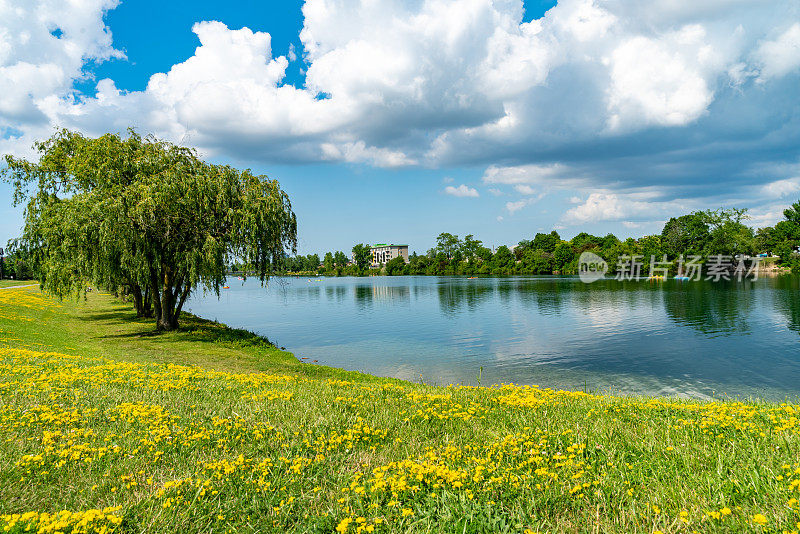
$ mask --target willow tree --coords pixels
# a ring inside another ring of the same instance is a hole
[[[40,160],[32,162],[7,156],[3,177],[15,186],[15,203],[26,202],[23,238],[44,289],[62,297],[82,290],[88,280],[132,295],[138,314],[155,317],[158,329],[176,329],[182,308],[192,292],[200,288],[219,294],[225,278],[226,266],[234,260],[243,261],[255,270],[262,282],[266,280],[275,261],[296,246],[296,221],[289,199],[275,180],[223,165],[213,165],[201,160],[195,151],[131,131],[125,137],[109,134],[95,139],[62,129],[48,140],[34,144]]]

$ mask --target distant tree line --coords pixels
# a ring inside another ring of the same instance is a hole
[[[372,255],[369,244],[357,244],[352,249],[352,260],[343,251],[326,252],[321,260],[318,254],[301,255],[291,256],[285,255],[277,260],[273,268],[274,274],[301,274],[305,275],[316,274],[330,276],[358,276],[370,274],[380,274],[380,269],[371,269]],[[240,263],[236,263],[231,266],[232,271],[247,271],[247,265]]]
[[[8,278],[18,280],[29,280],[35,277],[30,259],[23,249],[18,246],[18,240],[10,240],[5,250],[6,255],[3,259],[2,273],[4,278]]]
[[[470,234],[462,238],[450,233],[442,233],[437,237],[436,246],[421,255],[413,252],[406,263],[403,258],[394,258],[379,269],[371,269],[348,263],[348,259],[342,252],[326,253],[321,261],[317,254],[284,258],[281,264],[285,272],[300,272],[339,276],[373,274],[398,275],[500,275],[523,274],[573,274],[577,272],[580,253],[591,251],[604,259],[612,272],[617,270],[619,257],[641,256],[642,274],[648,274],[651,259],[674,261],[681,257],[698,256],[703,263],[712,255],[732,256],[765,254],[777,257],[776,264],[800,272],[800,256],[795,252],[800,245],[800,201],[784,210],[784,219],[772,227],[759,228],[756,232],[744,223],[749,219],[746,209],[724,209],[700,211],[668,219],[660,234],[622,240],[611,234],[598,236],[583,232],[568,240],[563,240],[557,232],[537,233],[532,239],[520,241],[515,247],[501,246],[494,251]]]

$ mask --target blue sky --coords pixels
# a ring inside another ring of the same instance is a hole
[[[55,0],[13,1],[0,8],[0,152],[31,157],[30,145],[60,125],[95,135],[129,126],[196,147],[207,159],[247,167],[280,180],[298,214],[300,253],[349,250],[355,242],[407,242],[420,253],[433,245],[437,233],[473,234],[490,245],[509,244],[555,228],[567,238],[581,231],[632,237],[657,232],[669,216],[720,206],[749,207],[754,227],[775,223],[783,207],[800,198],[800,110],[797,87],[800,80],[800,7],[790,0],[761,3],[734,1],[643,3],[632,0],[570,0],[522,3],[514,0],[310,0],[306,2],[87,0],[71,10]],[[18,234],[22,210],[11,208],[9,187],[0,185],[0,242]]]

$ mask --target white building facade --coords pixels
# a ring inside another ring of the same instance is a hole
[[[404,261],[408,262],[409,257],[407,244],[376,244],[370,246],[372,254],[372,267],[378,267],[397,257],[403,257]]]

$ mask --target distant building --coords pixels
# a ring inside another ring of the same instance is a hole
[[[370,246],[372,254],[372,266],[376,267],[386,263],[391,260],[399,256],[403,257],[405,262],[408,262],[409,257],[408,250],[408,245],[404,244],[376,244]]]

